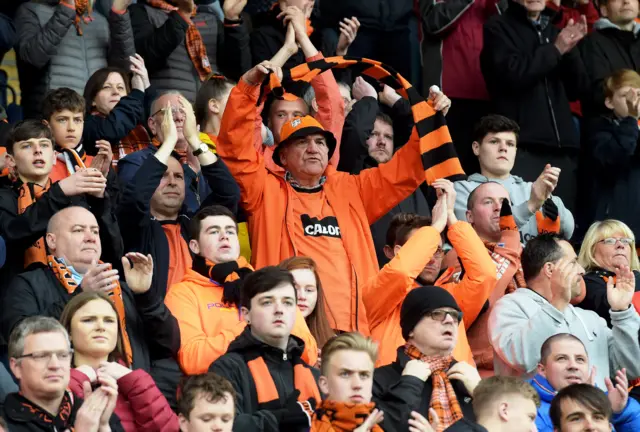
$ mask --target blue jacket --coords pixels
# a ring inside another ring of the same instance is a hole
[[[538,410],[536,420],[536,425],[539,432],[553,432],[554,428],[549,413],[551,402],[556,393],[549,382],[538,373],[529,381],[536,390],[540,396],[541,404]],[[630,396],[627,405],[621,413],[613,415],[612,420],[614,431],[619,432],[631,432],[640,430],[640,403]]]

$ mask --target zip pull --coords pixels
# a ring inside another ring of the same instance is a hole
[[[284,354],[283,352],[283,361],[287,361],[288,359],[286,351]]]

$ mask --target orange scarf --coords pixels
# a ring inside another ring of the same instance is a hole
[[[375,407],[374,403],[363,404],[343,403],[325,400],[317,408],[312,421],[311,432],[343,432],[352,431],[362,425]],[[378,425],[374,425],[371,432],[383,432],[383,429]]]
[[[20,186],[18,200],[18,214],[23,214],[29,206],[36,202],[44,193],[48,191],[51,186],[51,181],[49,178],[45,185],[41,186],[35,183],[24,183]],[[46,245],[43,237],[39,237],[25,252],[24,259],[24,266],[25,268],[34,263],[39,262],[45,264],[47,263],[47,258]]]
[[[186,34],[186,38],[185,42],[188,53],[195,68],[199,75],[200,80],[203,82],[209,77],[212,71],[204,43],[200,34],[192,20],[189,19],[189,27]],[[170,4],[164,0],[147,0],[147,4],[153,7],[166,11],[178,11],[177,7]],[[196,16],[196,9],[193,10],[192,17]]]
[[[76,165],[80,168],[86,168],[85,161],[87,157],[81,145],[76,148],[79,149],[64,149],[58,148],[58,159],[62,162],[64,162],[67,169],[68,175],[72,175],[76,172],[75,167]]]
[[[81,25],[81,21],[87,23],[93,21],[91,14],[92,10],[91,0],[75,0],[75,7],[76,15],[74,20],[74,24],[78,35],[83,36],[83,31]],[[67,3],[63,1],[68,6],[73,7]]]
[[[430,405],[436,412],[440,421],[436,432],[441,432],[459,420],[463,418],[463,414],[455,392],[449,379],[446,373],[450,366],[453,360],[453,356],[425,356],[416,348],[408,343],[405,347],[405,353],[412,359],[418,359],[428,364],[432,372],[431,376],[433,388]],[[429,422],[434,421],[429,414]]]
[[[127,332],[124,303],[122,295],[122,290],[120,284],[116,280],[116,287],[111,291],[106,294],[113,300],[119,319],[119,323],[123,339],[123,346],[127,363],[131,365],[133,360],[130,339]],[[47,261],[49,266],[59,281],[65,288],[69,294],[73,294],[78,287],[72,276],[72,272],[68,268],[62,259],[54,257],[53,255],[47,255]],[[98,264],[104,264],[100,260]]]
[[[280,399],[276,386],[265,362],[261,356],[246,362],[255,383],[259,404],[265,404]],[[310,416],[314,413],[307,401],[313,399],[320,401],[321,399],[319,391],[313,375],[310,368],[305,366],[299,359],[298,363],[294,365],[294,383],[295,389],[301,391],[297,401],[306,404],[305,408]]]

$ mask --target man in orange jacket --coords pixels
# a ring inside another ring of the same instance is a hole
[[[380,367],[393,362],[396,358],[396,349],[405,343],[400,326],[400,311],[402,303],[409,292],[420,285],[434,285],[442,287],[452,294],[464,315],[464,320],[459,323],[458,339],[453,354],[456,360],[474,364],[465,329],[469,328],[480,312],[496,282],[495,268],[482,242],[471,226],[466,222],[458,221],[454,212],[456,194],[452,183],[444,178],[433,183],[440,196],[432,211],[433,223],[428,218],[415,215],[411,218],[406,215],[399,215],[404,221],[399,224],[391,223],[390,230],[395,230],[395,246],[386,249],[392,259],[364,288],[364,301],[373,340],[380,342],[380,352],[376,366]],[[466,272],[460,281],[453,277],[453,269],[448,269],[438,278],[443,257],[441,232],[447,227],[449,240],[459,255]]]
[[[240,254],[237,223],[232,212],[221,206],[209,206],[199,211],[191,221],[191,238],[189,246],[195,255],[192,268],[187,270],[182,282],[172,285],[165,298],[165,303],[178,321],[181,338],[181,345],[178,354],[178,361],[183,371],[189,375],[205,373],[211,364],[226,352],[229,345],[245,329],[246,324],[240,313],[240,281],[254,270]],[[317,345],[301,314],[298,310],[292,333],[302,339],[305,344],[305,350],[302,358],[309,364],[315,364],[317,360]]]
[[[308,255],[318,263],[320,276],[327,293],[326,297],[333,314],[331,325],[336,330],[369,332],[362,298],[363,284],[377,273],[378,266],[369,226],[410,194],[424,181],[425,176],[417,133],[388,163],[355,175],[337,172],[328,162],[336,150],[336,138],[310,116],[300,117],[285,123],[280,134],[281,141],[274,151],[273,160],[286,170],[284,176],[266,168],[264,159],[256,150],[254,128],[260,85],[270,71],[280,72],[269,62],[263,62],[246,73],[231,93],[219,138],[218,151],[241,187],[242,204],[248,216],[254,263],[257,267],[276,264],[293,255]],[[449,100],[440,93],[433,105],[442,110],[448,108]]]

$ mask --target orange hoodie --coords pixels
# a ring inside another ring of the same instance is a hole
[[[235,307],[228,307],[222,303],[223,288],[213,283],[207,278],[192,270],[188,269],[182,281],[171,286],[165,298],[165,303],[179,323],[181,339],[181,345],[178,355],[178,361],[185,374],[190,375],[206,373],[211,363],[226,352],[229,345],[245,328],[246,324],[242,319],[240,311]],[[302,359],[309,364],[317,363],[318,351],[316,341],[311,334],[301,313],[298,310],[292,334],[301,338],[305,343],[305,350]]]
[[[335,320],[331,323],[333,328],[345,331],[359,331],[368,335],[368,327],[362,296],[364,284],[378,273],[379,269],[369,226],[408,196],[424,181],[424,170],[422,164],[419,139],[415,130],[409,142],[396,153],[391,161],[376,168],[365,170],[356,176],[338,172],[330,164],[325,171],[326,179],[323,188],[339,225],[342,240],[349,262],[346,267],[352,269],[351,274],[342,275],[346,285],[325,287],[327,303]],[[282,177],[266,168],[264,158],[256,150],[254,128],[256,117],[256,109],[260,88],[241,80],[231,92],[222,122],[218,145],[218,153],[224,161],[241,188],[241,203],[248,215],[250,237],[252,244],[252,263],[256,269],[269,265],[276,265],[284,259],[298,254],[296,245],[304,234],[296,230],[292,202],[294,190]]]
[[[417,286],[416,279],[434,254],[440,243],[440,233],[432,227],[422,227],[405,244],[396,255],[364,289],[364,300],[373,339],[380,343],[378,360],[375,367],[383,366],[396,360],[396,349],[405,343],[400,326],[400,313],[402,303],[408,292]],[[467,338],[466,331],[478,316],[496,282],[495,267],[482,242],[468,222],[459,221],[449,227],[448,236],[452,245],[460,254],[466,272],[461,282],[450,282],[453,271],[449,269],[434,283],[450,292],[454,297],[464,315],[459,327],[457,343],[453,353],[455,359],[474,365],[473,356]]]

